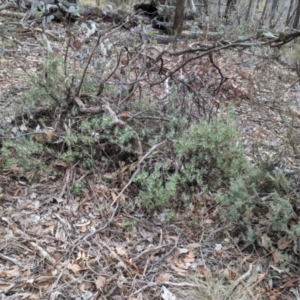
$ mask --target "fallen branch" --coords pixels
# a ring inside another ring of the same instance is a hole
[[[251,275],[252,270],[252,266],[250,263],[249,270],[242,275],[234,281],[231,285],[230,289],[231,293],[234,291],[234,290],[240,283],[241,282],[245,279]]]
[[[1,5],[0,6],[0,11],[2,11],[9,8],[17,9],[17,5],[13,2],[9,2],[5,3]]]
[[[102,112],[106,112],[110,116],[113,121],[113,124],[121,128],[128,128],[129,130],[132,134],[134,141],[133,145],[134,145],[133,153],[137,155],[139,160],[143,152],[142,145],[142,144],[136,131],[126,123],[124,121],[120,120],[116,114],[111,108],[109,105],[105,104],[101,106],[95,107],[86,107],[79,97],[75,97],[74,100],[75,102],[78,106],[80,112],[85,113],[89,113],[96,114]]]
[[[126,123],[118,118],[114,111],[113,111],[107,104],[102,106],[103,110],[108,113],[113,120],[115,125],[120,126],[118,127],[123,128],[127,127],[129,129],[133,136],[134,142],[134,153],[138,155],[138,159],[140,159],[142,154],[143,154],[142,144],[136,131]]]

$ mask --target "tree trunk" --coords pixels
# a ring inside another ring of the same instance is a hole
[[[294,2],[294,0],[291,0],[290,5],[289,3],[289,8],[286,20],[286,26],[289,26],[290,20],[291,22],[292,14],[292,10]]]
[[[175,15],[174,20],[174,24],[173,31],[175,35],[180,35],[182,31],[183,27],[184,15],[184,8],[185,0],[177,0],[176,3]]]
[[[299,26],[300,12],[300,0],[298,0],[296,11],[296,13],[293,24],[292,28],[295,29]]]
[[[257,6],[258,0],[250,0],[246,16],[246,21],[251,23],[252,21],[253,23],[253,19]]]
[[[225,13],[225,18],[229,18],[229,16],[231,12],[234,8],[235,4],[236,6],[237,0],[227,0],[226,4]]]
[[[273,21],[276,14],[276,11],[278,6],[279,0],[273,0],[272,6],[271,9],[271,14],[270,23],[272,23],[272,21]]]
[[[205,15],[208,15],[208,4],[207,0],[203,0],[203,4],[204,10]]]
[[[279,0],[273,0],[272,7],[272,13],[273,11],[275,15],[275,11],[276,11],[278,6]]]
[[[195,0],[189,0],[189,5],[191,9],[193,12],[194,13],[196,13],[196,7],[194,1]]]
[[[280,9],[281,12],[277,18],[277,20],[276,21],[273,17],[270,22],[270,27],[273,28],[277,27],[276,28],[277,31],[284,31],[286,26],[285,24],[287,19],[288,12],[290,5],[291,0],[286,0],[284,4]]]
[[[264,7],[261,17],[261,24],[265,23],[263,22],[264,20],[268,20],[270,8],[271,7],[271,3],[268,1],[266,1]]]
[[[221,0],[218,0],[218,16],[220,19],[222,14],[221,11],[221,7],[222,3],[221,5]]]

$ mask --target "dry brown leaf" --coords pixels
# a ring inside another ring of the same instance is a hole
[[[191,217],[195,216],[194,215],[194,211],[190,209],[189,211],[188,209],[188,215]]]
[[[83,223],[79,223],[74,225],[75,227],[79,227],[79,231],[83,233],[86,232],[87,228],[88,225],[92,223],[91,222],[89,219],[87,222]]]
[[[270,225],[270,221],[269,220],[265,218],[261,218],[259,221],[259,224],[265,226],[269,226]]]
[[[121,228],[123,228],[124,225],[123,221],[117,221],[116,220],[115,225]]]
[[[96,288],[99,289],[103,289],[105,286],[106,282],[106,278],[103,276],[97,276],[97,278],[95,282]]]
[[[63,254],[59,252],[54,252],[52,255],[55,260],[58,261],[63,257]]]
[[[193,263],[195,260],[195,255],[193,251],[190,251],[183,259],[183,261],[187,264]]]
[[[34,138],[37,141],[35,142],[39,142],[43,144],[46,143],[51,143],[53,140],[54,135],[54,131],[50,129],[43,129],[43,130],[35,135]]]
[[[117,199],[117,195],[113,192],[111,192],[111,195],[114,203]]]
[[[241,284],[239,284],[236,288],[237,293],[238,292],[242,292],[244,290],[244,286]]]
[[[288,239],[287,237],[283,237],[279,239],[277,243],[277,246],[279,250],[285,250],[288,246],[293,240],[294,239]]]
[[[176,241],[178,240],[178,236],[171,236],[171,235],[167,237],[170,239],[172,239]]]
[[[51,272],[49,275],[49,272],[47,272],[48,274],[43,275],[45,276],[40,276],[34,279],[36,280],[33,282],[38,283],[45,283],[49,284],[50,281],[51,283],[56,280],[55,276],[52,276]],[[43,286],[45,286],[44,284]]]
[[[55,280],[55,278],[51,279],[53,280],[49,280],[49,279],[47,280],[52,282],[51,283],[47,282],[42,282],[38,283],[34,282],[34,285],[39,288],[40,291],[44,291],[49,290],[49,287],[50,289],[52,285]],[[43,279],[46,280],[48,279]]]
[[[40,299],[40,295],[39,294],[35,294],[26,292],[27,293],[18,293],[18,296],[21,296],[20,299],[31,299],[35,300],[36,299]]]
[[[172,269],[176,271],[178,274],[178,275],[182,276],[186,276],[187,272],[187,270],[180,268],[179,269],[176,265],[175,267],[175,264],[171,263],[170,265]]]
[[[251,220],[253,216],[253,212],[251,211],[246,210],[245,212],[245,216],[246,216],[248,220]]]
[[[124,264],[125,263],[129,268],[128,269],[132,274],[136,274],[136,275],[140,273],[138,268],[136,264],[133,263],[131,259],[129,260],[125,258],[121,258],[120,256],[120,258]]]
[[[81,283],[80,282],[79,288],[82,292],[86,292],[86,290],[88,290],[92,288],[93,288],[93,287],[92,283],[86,281]]]
[[[179,257],[181,254],[189,253],[188,252],[189,250],[185,248],[177,248],[175,252],[172,260],[176,261]]]
[[[75,274],[76,274],[81,271],[84,270],[86,270],[86,268],[84,268],[78,265],[79,264],[69,263],[68,265],[68,269],[72,270]]]
[[[86,202],[91,199],[91,198],[88,193],[89,192],[85,193],[84,197],[80,200],[80,204],[79,205],[80,207]]]
[[[215,222],[211,219],[205,219],[203,223],[204,224],[212,224]]]
[[[126,256],[126,251],[123,246],[116,246],[115,249],[118,255],[119,254],[121,256]]]
[[[82,46],[82,42],[81,44],[80,40],[76,39],[73,43],[73,47],[77,50],[80,50]]]
[[[168,282],[173,275],[169,273],[163,273],[159,274],[156,278],[156,282],[161,283]]]
[[[278,250],[277,250],[273,252],[272,255],[273,260],[275,265],[276,265],[280,262],[280,258]]]
[[[120,295],[116,295],[111,298],[114,300],[123,300],[124,298],[124,297]]]
[[[0,291],[4,292],[8,292],[9,290],[15,286],[15,283],[14,283],[3,281],[0,280]]]
[[[121,62],[122,65],[125,66],[127,65],[129,61],[126,59],[122,59]]]
[[[133,297],[129,297],[129,300],[143,300],[143,294],[141,293],[139,293],[137,297],[138,298]]]
[[[68,165],[65,161],[59,160],[57,161],[55,161],[54,164],[55,166],[59,166],[65,168],[69,167],[68,166]]]
[[[229,283],[230,282],[231,282],[236,279],[237,276],[236,273],[235,274],[232,270],[227,268],[227,270],[226,268],[223,272],[225,276]]]
[[[201,265],[197,268],[198,274],[196,274],[200,277],[204,277],[207,281],[211,278],[211,272],[205,265]]]
[[[120,199],[122,203],[124,203],[126,199],[125,195],[122,193],[121,195],[120,193],[119,199]]]
[[[16,266],[15,268],[7,270],[0,271],[0,277],[7,278],[9,278],[16,277],[19,273],[20,268]]]
[[[117,178],[118,174],[115,172],[113,173],[105,173],[103,176],[105,179],[113,181],[117,180]]]
[[[267,244],[268,246],[269,237],[265,234],[261,236],[261,243],[262,247],[266,248]]]
[[[189,244],[185,247],[189,250],[191,250],[201,247],[201,244],[197,243],[192,243],[190,244]]]
[[[79,251],[76,258],[76,261],[80,260],[84,260],[86,256],[86,255],[85,251]]]

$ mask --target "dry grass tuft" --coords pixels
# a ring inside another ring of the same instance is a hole
[[[260,300],[263,298],[258,295],[256,291],[254,291],[246,285],[241,284],[234,289],[232,285],[228,284],[227,280],[223,277],[216,278],[211,275],[206,279],[194,277],[190,280],[197,288],[190,288],[180,291],[178,295],[178,300],[215,300]]]

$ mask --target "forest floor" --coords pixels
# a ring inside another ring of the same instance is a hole
[[[0,248],[0,299],[214,299],[298,299],[299,266],[291,264],[285,269],[281,269],[281,253],[286,251],[290,256],[297,256],[295,241],[287,242],[279,241],[277,250],[268,252],[240,242],[218,217],[218,206],[200,195],[201,210],[191,211],[202,222],[193,228],[185,222],[184,214],[177,211],[175,217],[168,221],[168,210],[161,210],[149,216],[132,198],[129,190],[116,199],[122,189],[131,180],[127,172],[130,167],[136,168],[136,164],[120,165],[117,170],[88,174],[74,164],[70,164],[60,161],[61,175],[54,178],[45,176],[38,177],[19,176],[19,166],[1,171],[0,176]],[[298,75],[288,66],[268,58],[270,53],[257,54],[248,49],[239,52],[234,48],[215,53],[214,60],[228,79],[216,103],[234,107],[235,127],[242,135],[245,152],[250,162],[256,159],[252,146],[259,144],[262,150],[259,155],[270,157],[282,150],[285,154],[279,166],[289,170],[298,170],[299,162],[286,146],[286,137],[292,123],[296,141],[300,141],[299,126],[300,112]],[[29,133],[29,122],[16,122],[20,108],[30,101],[25,95],[28,84],[28,76],[45,76],[41,64],[47,56],[40,25],[35,24],[33,28],[21,29],[10,33],[9,40],[2,39],[0,46],[5,50],[0,59],[0,129],[12,124],[12,138]],[[76,64],[76,71],[81,74],[97,39],[97,33],[90,37],[86,37],[86,29],[72,24],[72,35],[82,42],[80,47],[70,49],[69,59]],[[132,50],[139,42],[131,31],[119,28],[109,35],[109,42],[114,45],[109,52],[106,59],[116,61],[115,53],[124,45]],[[46,33],[53,49],[53,56],[65,59],[66,43],[65,28],[63,24],[52,23]],[[153,88],[144,81],[140,93],[150,102],[166,91],[164,83]],[[180,51],[192,43],[213,43],[202,38],[182,41],[175,45],[154,45],[155,50]],[[193,73],[201,76],[203,71],[214,74],[207,66],[209,60],[193,64]],[[93,59],[89,73],[97,83],[99,78],[99,60]],[[85,184],[76,195],[70,191],[70,187],[84,177]],[[106,184],[103,178],[113,177],[115,173],[122,174],[124,179]],[[181,58],[171,57],[165,66],[171,71]],[[121,73],[111,79],[117,88]],[[11,24],[12,20],[1,17],[1,24]],[[98,25],[104,31],[110,24],[103,23]],[[269,238],[267,234],[261,237],[262,241]],[[125,67],[127,62],[120,61]]]

